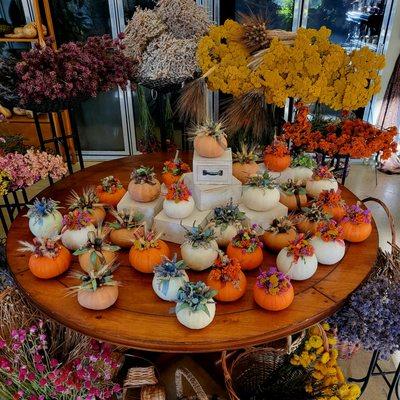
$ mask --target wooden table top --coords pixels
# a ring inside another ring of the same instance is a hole
[[[115,273],[115,278],[124,284],[119,290],[119,297],[114,306],[104,311],[93,311],[82,308],[74,296],[66,296],[66,288],[77,283],[67,273],[53,280],[40,280],[32,275],[28,267],[28,255],[17,251],[20,239],[31,241],[33,237],[28,228],[28,219],[23,217],[27,210],[23,210],[12,225],[7,238],[7,255],[9,264],[18,285],[28,298],[47,315],[62,324],[92,337],[120,345],[138,349],[167,352],[207,352],[241,348],[264,343],[285,337],[310,326],[333,314],[367,276],[375,260],[378,246],[378,233],[374,222],[372,235],[364,242],[357,244],[347,244],[346,256],[335,266],[319,266],[315,275],[306,281],[294,282],[295,300],[288,309],[278,312],[268,312],[257,306],[252,298],[252,290],[258,270],[249,272],[247,293],[239,300],[229,304],[218,303],[215,320],[203,330],[190,330],[181,325],[170,311],[175,303],[164,302],[156,296],[151,287],[152,274],[141,274],[128,265],[128,251],[119,252],[120,267]],[[132,168],[142,165],[153,165],[159,176],[163,162],[174,155],[162,153],[127,157],[97,164],[64,179],[43,191],[38,196],[50,197],[63,203],[71,188],[79,191],[85,186],[98,184],[101,178],[113,174],[127,186]],[[209,271],[197,272],[188,270],[191,281],[204,280]],[[348,203],[354,203],[359,199],[345,188],[341,188],[343,196]],[[267,267],[274,264],[276,256],[265,251],[263,266]],[[72,268],[79,269],[78,258],[74,257]],[[191,154],[182,154],[184,160],[191,162]],[[179,246],[171,243],[171,250],[179,252]]]

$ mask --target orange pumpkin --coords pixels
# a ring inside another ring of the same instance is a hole
[[[267,310],[272,311],[279,311],[284,309],[290,306],[294,299],[294,293],[293,286],[290,286],[290,288],[284,292],[277,294],[272,294],[268,293],[265,289],[258,287],[256,283],[254,286],[253,293],[255,302],[261,307]]]
[[[309,233],[314,234],[317,232],[318,222],[311,222],[310,220],[306,219],[304,219],[304,220],[298,223],[297,222],[297,227],[300,232],[305,233]]]
[[[297,231],[293,228],[288,231],[289,232],[277,233],[265,231],[263,235],[263,240],[266,246],[272,250],[278,252],[283,248],[288,246],[289,242],[295,239],[297,235]]]
[[[364,222],[360,223],[354,223],[350,221],[340,223],[343,228],[344,235],[344,239],[350,242],[355,242],[353,243],[361,242],[367,239],[370,235],[372,231],[372,224]]]
[[[160,182],[156,179],[154,179],[154,184],[144,183],[136,183],[133,181],[130,182],[128,186],[128,191],[132,199],[138,202],[144,202],[142,203],[150,202],[158,198],[161,192],[161,187]]]
[[[232,175],[236,177],[237,179],[243,183],[246,183],[249,177],[258,173],[259,167],[257,163],[255,162],[245,163],[243,164],[238,162],[234,162],[232,166]]]
[[[91,259],[91,255],[94,250],[90,250],[78,256],[79,263],[82,269],[86,272],[88,272],[93,269],[97,269],[101,264],[102,263],[101,259],[97,256],[95,265],[93,265]],[[112,251],[106,250],[102,250],[101,253],[104,258],[106,263],[108,264],[109,263],[117,257],[117,253]]]
[[[97,195],[99,199],[99,202],[105,204],[112,206],[116,206],[125,194],[126,193],[126,189],[122,187],[123,188],[115,189],[117,190],[113,193],[108,192],[103,190],[99,190],[97,191]]]
[[[234,283],[230,281],[224,282],[218,279],[213,279],[210,277],[211,273],[208,276],[206,285],[218,291],[218,294],[213,297],[218,301],[227,302],[235,301],[243,296],[246,290],[247,283],[247,279],[244,273],[240,270],[239,275],[238,284],[235,285]]]
[[[288,207],[288,209],[292,211],[294,210],[298,210],[305,206],[307,203],[307,195],[305,194],[290,195],[283,192],[280,192],[280,203],[281,203]]]
[[[264,163],[265,165],[268,170],[276,172],[280,172],[286,169],[290,166],[291,162],[291,156],[289,155],[279,156],[272,154],[265,154],[264,157]]]
[[[171,256],[169,246],[162,240],[158,239],[158,247],[151,247],[143,250],[132,247],[129,253],[129,261],[132,267],[141,272],[146,273],[153,273],[154,267],[159,264],[160,264],[164,256],[168,258]]]
[[[170,172],[163,172],[161,176],[162,181],[167,187],[173,184],[178,182],[182,175],[175,175]]]
[[[69,251],[63,246],[59,245],[60,250],[56,257],[52,258],[43,256],[37,256],[34,254],[31,255],[29,259],[28,265],[32,274],[39,278],[44,279],[50,279],[58,276],[62,274],[67,271],[70,265],[72,257]]]
[[[227,148],[227,141],[225,137],[221,135],[218,140],[214,137],[210,135],[197,135],[194,140],[194,148],[197,153],[202,157],[211,158],[216,158],[221,157]]]
[[[93,225],[97,226],[105,219],[106,215],[106,213],[103,207],[99,206],[100,207],[94,207],[93,209],[89,209],[88,211],[90,215],[90,221]]]
[[[116,245],[123,248],[129,248],[133,245],[133,240],[139,236],[143,236],[144,232],[144,226],[136,228],[130,229],[125,228],[117,229],[111,229],[109,236],[111,242]]]
[[[238,260],[243,270],[250,270],[254,269],[258,267],[262,264],[263,260],[263,252],[261,248],[257,247],[255,251],[251,253],[242,252],[242,248],[235,247],[232,243],[229,243],[226,253],[230,259],[234,258]]]
[[[338,222],[344,217],[346,213],[345,208],[344,206],[336,206],[332,207],[327,205],[322,205],[322,208],[325,213],[331,215],[333,219],[337,221]]]

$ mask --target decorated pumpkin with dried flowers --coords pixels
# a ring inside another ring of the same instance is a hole
[[[317,230],[318,223],[329,219],[329,215],[327,214],[314,202],[307,207],[303,207],[300,214],[297,218],[297,227],[299,231],[308,234],[315,234]]]
[[[254,175],[258,173],[259,167],[257,163],[259,157],[256,146],[250,146],[244,143],[241,143],[240,150],[233,154],[233,158],[232,173],[236,178],[244,184],[246,183],[250,176]]]
[[[279,191],[276,187],[275,181],[266,170],[264,173],[251,176],[247,181],[243,189],[242,202],[248,208],[255,211],[267,211],[272,209],[278,205],[280,197]]]
[[[246,276],[242,271],[241,266],[237,259],[232,259],[221,253],[214,263],[213,268],[209,274],[206,282],[209,287],[218,291],[215,297],[216,300],[224,302],[229,302],[237,300],[243,296],[246,290],[247,282]]]
[[[343,239],[344,235],[342,226],[332,219],[328,221],[322,221],[318,223],[317,230],[314,237],[311,239],[311,243],[314,248],[315,254],[319,263],[326,265],[333,265],[340,261],[345,256],[345,244]]]
[[[317,167],[317,163],[312,157],[308,155],[303,153],[296,156],[292,161],[291,165],[291,169],[292,179],[296,181],[300,181],[304,183],[311,178],[313,174],[313,170]]]
[[[331,190],[338,191],[338,184],[331,171],[328,166],[320,166],[314,169],[312,177],[307,181],[306,186],[306,190],[308,195],[312,197],[317,198],[322,191],[327,190]]]
[[[292,219],[286,216],[282,216],[274,219],[271,223],[269,227],[267,227],[263,234],[263,240],[266,246],[270,249],[277,252],[289,245],[289,242],[295,239],[297,235],[297,231],[294,223]]]
[[[204,270],[212,266],[218,256],[218,245],[215,239],[215,235],[214,230],[210,227],[194,226],[185,232],[185,241],[181,246],[181,255],[183,259],[191,269],[198,271]]]
[[[155,266],[159,265],[165,257],[170,258],[170,250],[168,245],[164,241],[160,239],[161,234],[151,230],[149,230],[141,237],[135,239],[129,253],[129,261],[131,266],[142,273],[153,273]]]
[[[61,231],[61,241],[65,247],[71,250],[76,250],[80,248],[85,246],[88,240],[88,233],[91,231],[95,231],[95,226],[91,223],[92,219],[88,211],[83,211],[76,209],[63,216],[63,227]]]
[[[114,218],[114,221],[106,223],[111,229],[109,234],[110,240],[113,244],[123,248],[129,248],[133,245],[133,241],[139,237],[143,236],[144,230],[143,214],[137,211],[133,208],[129,209],[125,209],[119,212],[114,209],[109,210],[111,214]]]
[[[339,224],[342,226],[344,234],[344,239],[350,242],[355,242],[353,243],[361,242],[367,239],[370,235],[372,231],[372,215],[370,209],[362,208],[360,202],[354,205],[346,206],[346,214]]]
[[[132,199],[138,202],[144,202],[142,203],[150,202],[158,198],[161,192],[161,187],[160,183],[156,178],[155,172],[153,167],[149,167],[141,166],[141,167],[134,169],[131,175],[131,180],[128,186],[128,191]]]
[[[272,267],[266,271],[261,271],[257,278],[256,282],[253,289],[253,294],[255,302],[261,307],[269,311],[280,311],[290,306],[294,299],[294,290],[292,285],[290,282],[290,277],[284,273],[279,271],[276,267]]]
[[[186,218],[191,215],[195,207],[195,203],[190,191],[183,181],[179,181],[172,184],[168,187],[168,191],[165,197],[163,204],[163,209],[165,213],[169,218],[178,219],[182,219]]]
[[[99,199],[100,203],[106,204],[112,206],[116,206],[125,194],[127,190],[123,186],[119,179],[111,175],[103,178],[100,183],[96,188],[96,193]]]
[[[43,279],[50,279],[60,275],[67,271],[71,263],[72,257],[69,251],[65,247],[58,243],[60,236],[56,236],[51,239],[45,238],[35,237],[32,243],[22,241],[20,242],[22,246],[19,251],[32,253],[29,259],[28,264],[30,270],[34,276]]]
[[[314,249],[308,237],[301,233],[294,240],[290,242],[288,246],[282,249],[278,254],[276,262],[279,270],[290,276],[290,278],[298,281],[309,279],[316,272],[318,264]]]
[[[120,248],[118,246],[112,245],[106,240],[109,233],[110,229],[99,225],[95,231],[91,231],[88,233],[87,242],[84,246],[75,251],[73,254],[78,256],[79,263],[82,269],[86,272],[88,272],[93,269],[98,269],[101,264],[110,263],[117,257],[117,252]]]
[[[72,190],[70,195],[67,198],[67,203],[69,206],[69,211],[79,210],[88,212],[90,217],[90,222],[96,226],[104,220],[106,213],[103,206],[100,202],[94,187],[91,187],[82,191],[82,195],[80,195],[74,190]]]
[[[346,212],[345,208],[346,204],[342,198],[340,188],[336,191],[332,189],[330,190],[325,190],[320,193],[317,199],[316,203],[325,213],[329,215],[338,222],[342,220]]]
[[[233,259],[237,259],[243,270],[251,270],[260,266],[263,261],[263,253],[262,249],[263,245],[260,239],[257,231],[258,227],[257,225],[253,225],[252,227],[239,230],[238,234],[234,237],[228,246],[226,252],[229,257]]]
[[[274,143],[266,147],[264,154],[264,164],[268,170],[276,172],[280,172],[284,170],[289,167],[291,163],[291,159],[290,152],[288,147],[285,142],[279,141],[275,141]]]
[[[290,211],[299,210],[307,204],[307,199],[306,190],[304,186],[299,182],[291,180],[289,180],[286,182],[281,184],[279,188],[280,188],[280,203],[284,204]]]
[[[211,122],[207,122],[202,125],[196,125],[190,133],[191,136],[194,137],[194,149],[199,156],[209,158],[216,158],[221,157],[227,148],[227,143],[226,134],[223,127],[221,123]]]
[[[177,151],[174,159],[172,160],[165,161],[163,165],[162,173],[161,177],[162,181],[167,187],[174,183],[178,182],[181,179],[182,175],[191,171],[190,166],[186,163],[181,160],[178,156],[178,151]]]

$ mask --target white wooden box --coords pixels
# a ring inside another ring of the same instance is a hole
[[[261,211],[263,212],[251,210],[242,204],[239,205],[239,209],[246,214],[246,218],[245,222],[250,225],[256,224],[265,229],[269,227],[274,218],[288,215],[288,208],[284,205],[280,203],[275,207],[271,210],[267,211]]]
[[[287,182],[289,179],[293,179],[294,175],[292,170],[290,167],[284,170],[285,171],[279,172],[269,171],[271,177],[276,178],[276,180],[279,184]],[[262,173],[266,171],[266,167],[265,167],[264,163],[260,163],[259,165],[258,163],[259,168],[259,172]]]
[[[194,184],[193,179],[193,173],[188,173],[184,175],[184,182],[188,187],[191,192],[196,204],[197,208],[202,211],[211,209],[225,204],[232,199],[234,203],[239,203],[242,195],[242,183],[236,178],[232,176],[232,184],[228,185],[202,185]]]
[[[208,217],[210,214],[210,210],[204,211],[200,211],[195,208],[195,209],[190,216],[186,218],[181,220],[168,217],[163,210],[158,214],[154,217],[154,223],[153,227],[158,233],[162,233],[161,239],[179,244],[184,243],[186,231],[183,227],[189,229],[193,227],[193,224],[204,227],[208,222]]]
[[[127,209],[128,210],[132,208],[143,214],[146,225],[149,230],[152,227],[154,218],[163,208],[164,195],[160,195],[157,199],[151,202],[145,203],[138,202],[133,200],[130,196],[128,192],[127,192],[120,201],[117,206],[117,210],[120,211]]]
[[[221,157],[215,158],[207,158],[199,156],[195,150],[193,160],[193,178],[194,184],[210,185],[214,184],[223,185],[228,185],[232,183],[232,153],[230,148],[228,148]]]

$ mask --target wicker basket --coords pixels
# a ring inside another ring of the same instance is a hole
[[[206,393],[198,381],[194,376],[188,369],[184,368],[178,368],[175,372],[175,379],[177,400],[209,400],[210,398]],[[190,388],[192,393],[189,394],[184,384],[184,379]]]
[[[282,368],[288,361],[289,356],[299,348],[305,339],[306,333],[304,330],[293,342],[291,335],[285,340],[270,343],[266,346],[262,346],[249,348],[241,352],[222,353],[221,363],[223,369],[226,387],[231,400],[242,400],[247,399],[258,400],[270,398],[265,391],[270,387],[275,387],[279,389],[283,385],[288,386],[292,382],[294,387],[299,387],[304,381],[308,373],[301,369],[295,369],[291,368],[284,372]]]

